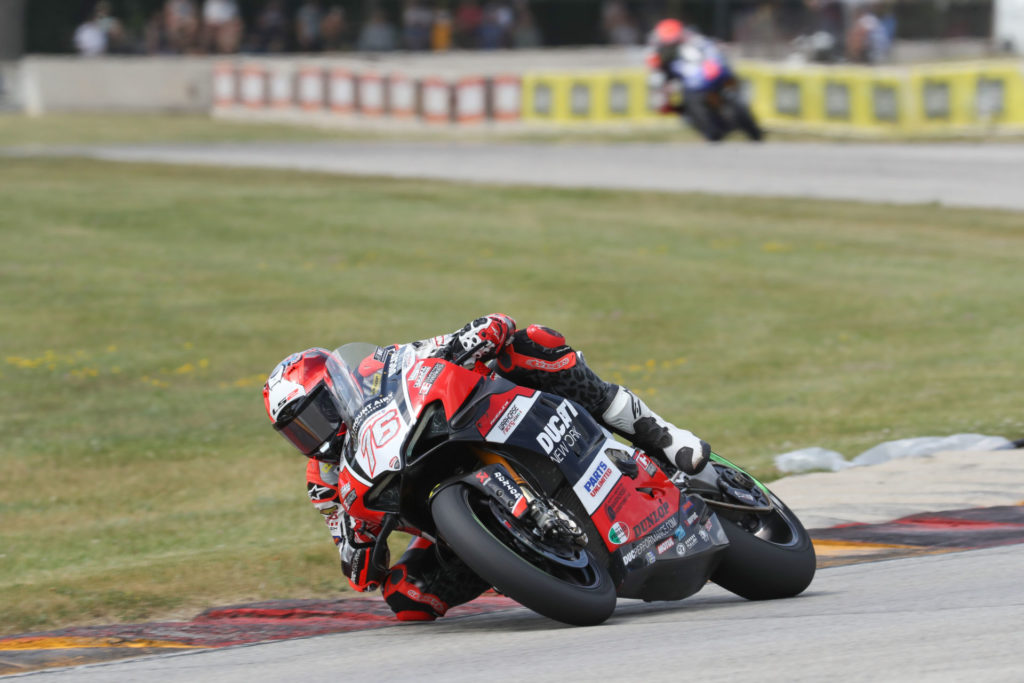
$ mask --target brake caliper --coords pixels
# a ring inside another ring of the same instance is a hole
[[[570,542],[582,547],[586,546],[588,542],[588,537],[581,527],[565,512],[557,507],[554,501],[537,498],[530,502],[528,512],[535,524],[541,538],[546,541],[563,542]]]

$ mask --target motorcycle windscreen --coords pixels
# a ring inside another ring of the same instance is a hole
[[[357,342],[344,345],[333,351],[327,362],[327,368],[331,382],[329,388],[335,400],[341,418],[351,429],[355,417],[360,411],[368,399],[375,393],[367,384],[367,377],[362,376],[359,371],[360,366],[363,361],[377,352],[379,347],[368,343]]]

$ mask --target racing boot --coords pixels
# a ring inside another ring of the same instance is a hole
[[[710,445],[689,431],[677,427],[652,411],[640,398],[624,387],[613,384],[615,391],[607,407],[598,419],[612,431],[629,439],[632,443],[655,457],[669,462],[687,475],[694,475],[701,471],[709,461]]]

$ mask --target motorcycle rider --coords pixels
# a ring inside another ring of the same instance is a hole
[[[651,32],[648,41],[647,65],[652,69],[651,84],[656,87],[660,95],[659,113],[684,113],[687,107],[687,76],[683,73],[687,69],[702,69],[704,58],[718,56],[720,51],[714,41],[676,19],[670,18],[659,21]],[[674,96],[681,93],[682,103],[676,102]]]
[[[347,430],[326,388],[328,350],[313,348],[288,356],[271,371],[263,390],[266,411],[275,429],[307,457],[307,492],[312,503],[322,514],[340,554],[342,569],[354,589],[363,593],[380,587],[384,598],[399,620],[431,620],[444,615],[449,607],[472,600],[489,587],[456,557],[438,558],[439,549],[426,539],[415,537],[399,561],[384,572],[371,564],[372,551],[380,528],[371,522],[352,518],[341,510],[343,493],[338,490],[340,458]],[[407,344],[417,358],[440,357],[484,375],[494,374],[524,386],[560,395],[582,405],[606,428],[625,437],[661,462],[668,472],[698,473],[708,462],[710,450],[708,443],[661,418],[627,388],[603,381],[586,365],[582,353],[571,348],[560,333],[538,324],[517,330],[515,321],[502,313],[478,318],[452,333]]]

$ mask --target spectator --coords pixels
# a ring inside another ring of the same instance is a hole
[[[173,52],[166,27],[165,14],[163,10],[157,10],[151,14],[143,29],[143,49],[148,54],[167,54]]]
[[[428,9],[422,6],[419,0],[406,0],[402,15],[403,33],[403,46],[409,50],[426,50],[430,48],[433,13]]]
[[[479,29],[483,20],[483,13],[476,0],[461,0],[455,14],[455,42],[457,47],[464,48],[477,48],[479,43]]]
[[[885,26],[871,8],[860,8],[857,13],[856,18],[848,33],[846,42],[847,56],[851,61],[872,64],[877,64],[887,60],[891,42]]]
[[[524,2],[519,5],[516,16],[516,21],[513,31],[512,43],[515,48],[534,48],[542,46],[542,37],[534,22],[533,16],[527,4]]]
[[[295,17],[295,30],[296,46],[300,52],[315,52],[321,50],[323,46],[321,30],[324,14],[321,0],[307,0],[297,9]]]
[[[272,53],[280,53],[287,50],[289,33],[288,22],[282,0],[269,0],[257,20],[257,29],[256,42],[258,51]]]
[[[435,11],[431,32],[431,49],[435,51],[447,51],[452,47],[453,33],[453,26],[451,14],[447,9],[442,8]]]
[[[620,0],[612,0],[604,5],[602,15],[602,25],[607,43],[614,45],[637,45],[640,40],[640,31],[630,15],[625,3]]]
[[[320,24],[320,34],[324,51],[335,51],[343,49],[346,45],[346,35],[347,25],[344,10],[341,6],[335,5],[330,7],[324,16]]]
[[[199,32],[199,22],[195,4],[192,0],[166,0],[164,7],[164,26],[170,51],[177,53],[196,52]]]
[[[95,6],[89,19],[77,27],[73,39],[76,48],[82,56],[96,56],[111,52],[122,51],[125,45],[123,28],[120,21],[112,16],[109,2],[101,0]]]
[[[203,23],[204,33],[203,46],[207,51],[221,53],[232,53],[237,52],[241,44],[244,28],[239,14],[236,0],[205,0],[203,7]]]
[[[492,3],[488,3],[483,10],[483,17],[478,29],[479,47],[483,49],[497,49],[505,46],[506,30],[511,28],[503,24],[505,14],[500,10],[505,9]]]
[[[371,10],[369,20],[361,29],[358,42],[358,49],[365,51],[387,51],[396,49],[397,45],[396,28],[388,21],[384,11],[376,7]]]

